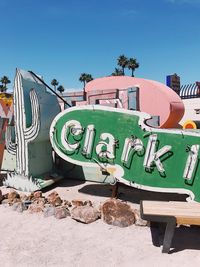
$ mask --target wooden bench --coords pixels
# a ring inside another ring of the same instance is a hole
[[[174,234],[175,229],[177,224],[180,225],[200,225],[200,203],[190,202],[182,202],[172,201],[168,202],[164,201],[151,201],[143,200],[140,204],[140,208],[141,218],[148,221],[153,222],[162,222],[166,223],[165,235],[164,236],[162,253],[168,253],[170,250],[171,244]]]

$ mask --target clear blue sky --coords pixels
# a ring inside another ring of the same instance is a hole
[[[7,75],[13,83],[16,67],[33,71],[44,76],[45,82],[50,83],[54,77],[67,89],[72,88],[82,88],[79,78],[82,72],[90,73],[95,78],[110,75],[117,65],[117,59],[119,55],[124,54],[128,57],[136,57],[141,67],[135,72],[135,76],[165,82],[166,75],[176,73],[181,76],[183,84],[200,80],[200,0],[0,0],[0,77]]]

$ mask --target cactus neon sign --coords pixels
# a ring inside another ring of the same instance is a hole
[[[117,109],[100,106],[82,106],[68,109],[57,115],[52,124],[50,130],[50,139],[53,147],[57,154],[65,160],[81,166],[91,167],[98,166],[113,176],[115,180],[139,188],[143,188],[149,190],[163,192],[169,192],[186,193],[193,199],[200,202],[200,171],[198,167],[199,161],[199,149],[200,131],[194,132],[182,130],[168,130],[151,128],[144,122],[150,118],[150,115],[140,112],[135,112],[121,109]]]
[[[26,191],[32,191],[37,190],[46,185],[53,182],[49,178],[48,182],[43,178],[53,170],[52,149],[49,140],[49,131],[50,125],[54,117],[58,114],[60,110],[57,99],[47,91],[45,86],[28,72],[17,69],[15,78],[14,97],[14,126],[8,126],[6,132],[6,146],[7,152],[13,155],[15,159],[16,167],[14,170],[10,170],[3,184]]]

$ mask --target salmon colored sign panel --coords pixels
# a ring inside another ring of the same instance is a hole
[[[160,116],[160,128],[171,128],[178,127],[178,124],[182,117],[184,113],[184,105],[181,99],[172,89],[165,85],[159,82],[151,80],[126,76],[111,76],[109,77],[99,78],[95,79],[87,84],[85,88],[86,93],[89,94],[94,90],[96,91],[101,90],[109,90],[113,89],[126,90],[132,87],[139,87],[139,103],[140,111],[145,112],[153,116]]]

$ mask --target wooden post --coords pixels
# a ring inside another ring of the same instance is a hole
[[[117,198],[118,194],[118,190],[119,184],[117,181],[116,184],[112,185],[112,193],[111,198]]]

